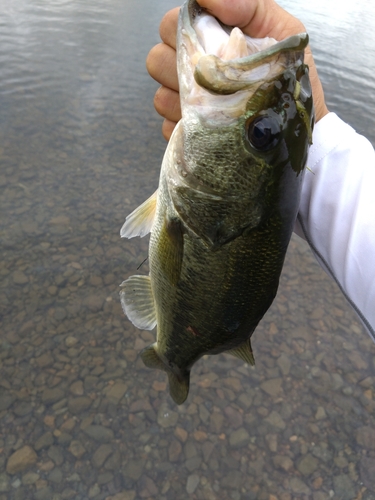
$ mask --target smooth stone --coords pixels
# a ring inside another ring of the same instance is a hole
[[[46,486],[38,490],[34,493],[33,500],[51,500],[52,498],[52,492],[50,487]]]
[[[63,478],[63,474],[61,470],[61,469],[56,467],[50,472],[48,476],[48,480],[52,482],[57,484],[61,483],[61,482]]]
[[[370,490],[375,492],[375,473],[374,475],[375,467],[375,458],[368,457],[364,456],[365,457],[361,457],[359,471],[360,469],[360,476],[364,486]]]
[[[180,442],[175,439],[173,439],[169,446],[168,451],[169,462],[174,462],[178,461],[182,451],[182,446]]]
[[[79,380],[76,380],[78,381],[73,382],[70,387],[69,389],[72,394],[76,396],[83,396],[84,392],[84,388],[83,381]]]
[[[16,399],[16,397],[10,394],[5,393],[5,394],[1,392],[0,395],[0,411],[2,411],[6,410],[13,404]]]
[[[283,455],[277,455],[272,459],[276,468],[283,469],[281,470],[287,471],[291,470],[293,467],[293,462],[290,458],[290,457]]]
[[[99,442],[104,443],[108,443],[108,442],[113,440],[114,438],[114,434],[112,430],[112,429],[99,425],[90,425],[84,429],[84,433],[93,439]]]
[[[242,427],[232,432],[229,437],[229,443],[232,448],[240,448],[246,446],[250,441],[250,436],[246,429]]]
[[[315,416],[315,419],[318,420],[322,420],[326,418],[327,418],[327,416],[324,407],[320,406],[317,409]]]
[[[113,478],[113,474],[111,472],[107,471],[108,472],[104,472],[98,475],[97,480],[98,485],[101,485],[109,483]]]
[[[117,472],[119,467],[119,463],[121,463],[121,454],[117,448],[112,455],[106,460],[104,466],[106,470],[115,471]]]
[[[59,445],[65,447],[69,445],[71,443],[72,439],[72,435],[66,432],[64,432],[60,434],[57,439]]]
[[[182,442],[185,443],[188,437],[188,434],[186,430],[180,427],[176,427],[174,431],[174,435]]]
[[[293,492],[294,493],[299,494],[310,495],[311,491],[309,487],[300,479],[298,477],[294,477],[290,479],[290,487]]]
[[[367,449],[371,450],[375,450],[375,430],[373,427],[367,426],[363,426],[358,429],[356,433],[356,437],[357,443]]]
[[[222,478],[221,483],[221,487],[225,488],[229,488],[239,490],[241,487],[244,477],[243,473],[237,470],[232,470]]]
[[[201,467],[202,461],[201,457],[197,456],[195,456],[185,461],[185,466],[188,470],[189,472],[193,472],[193,471],[198,469]]]
[[[321,460],[326,463],[330,462],[332,459],[332,453],[328,448],[326,444],[322,442],[322,443],[319,444],[313,447],[311,451],[314,456],[320,460]]]
[[[210,428],[211,432],[218,434],[221,433],[224,421],[224,417],[223,414],[217,411],[215,411],[211,414],[210,419]]]
[[[278,412],[274,411],[272,411],[268,417],[264,420],[266,421],[274,427],[276,427],[278,429],[284,430],[286,427],[286,425],[284,421]]]
[[[18,450],[12,454],[8,460],[6,468],[7,473],[12,475],[25,470],[34,465],[37,461],[37,454],[30,446],[26,445]]]
[[[269,434],[265,436],[266,441],[271,452],[277,452],[278,446],[277,434]]]
[[[18,478],[16,478],[16,480],[15,478],[11,484],[14,489],[18,489],[21,485],[21,480]]]
[[[98,484],[94,484],[94,485],[90,487],[88,493],[88,497],[89,499],[94,498],[98,495],[100,494],[101,490]]]
[[[205,441],[207,442],[203,443],[202,449],[204,461],[206,464],[210,458],[215,447],[215,444],[209,441]]]
[[[64,461],[64,458],[62,453],[59,447],[57,446],[51,446],[48,451],[47,453],[49,457],[57,466],[61,465]]]
[[[196,474],[192,474],[188,476],[188,477],[186,485],[186,490],[188,494],[193,494],[195,491],[199,483],[200,479],[200,477]]]
[[[102,309],[103,305],[103,298],[97,295],[89,295],[84,299],[83,303],[90,311],[94,313],[98,312]]]
[[[79,440],[72,440],[70,443],[68,450],[72,455],[79,459],[86,453],[86,449],[83,445]]]
[[[198,454],[196,446],[191,440],[187,441],[184,447],[184,451],[185,459],[189,459],[194,457]]]
[[[198,410],[201,421],[205,424],[209,421],[210,413],[204,404],[200,404]]]
[[[106,460],[113,452],[112,446],[108,444],[103,444],[99,446],[99,447],[95,452],[92,457],[91,462],[94,467],[98,469],[102,467],[102,466]]]
[[[44,434],[35,442],[34,447],[36,451],[38,451],[42,449],[50,447],[53,444],[54,440],[52,432],[47,432]]]
[[[81,480],[81,478],[78,473],[75,472],[66,478],[67,483],[68,482],[80,482]]]
[[[280,370],[283,375],[283,376],[287,376],[289,374],[291,366],[291,362],[289,358],[287,357],[285,353],[282,353],[278,359],[277,360],[277,364],[280,369]]]
[[[224,413],[227,417],[232,427],[236,429],[242,426],[243,424],[243,418],[240,412],[230,406],[228,406],[224,409]]]
[[[18,285],[23,285],[28,283],[29,282],[29,278],[22,272],[17,270],[13,274],[13,282]]]
[[[152,410],[152,407],[148,399],[142,399],[134,401],[130,406],[129,411],[131,413],[135,413]],[[115,401],[116,403],[119,401]]]
[[[140,490],[139,494],[140,498],[157,498],[158,496],[158,489],[153,479],[148,476],[143,476],[140,482]]]
[[[63,490],[61,494],[61,499],[64,500],[70,500],[70,499],[74,500],[78,498],[80,499],[83,497],[77,497],[77,493],[76,490],[73,489],[68,487]]]
[[[253,397],[250,395],[246,393],[242,393],[239,397],[237,403],[238,401],[238,405],[243,409],[246,410],[251,406],[253,401]]]
[[[43,391],[42,396],[42,402],[47,405],[55,403],[60,400],[64,398],[65,394],[65,393],[62,389],[58,388],[47,388]]]
[[[28,472],[22,476],[22,484],[25,485],[30,485],[34,484],[39,480],[40,476],[39,474],[32,472]]]
[[[298,471],[301,472],[304,476],[308,476],[314,472],[317,469],[318,465],[318,460],[308,453],[298,462],[297,467]]]
[[[86,396],[80,396],[82,397],[78,397],[70,398],[68,402],[68,407],[69,411],[73,414],[79,414],[83,412],[91,407],[93,401],[90,397]]]
[[[89,392],[95,388],[98,382],[99,378],[95,376],[89,375],[84,378],[84,387],[85,391]]]
[[[282,379],[280,378],[273,378],[275,379],[268,380],[260,384],[261,389],[271,396],[274,397],[278,395],[280,393],[281,389]]]
[[[333,483],[335,495],[342,500],[352,500],[356,495],[355,488],[353,482],[347,474],[341,474],[333,478]]]
[[[28,402],[26,401],[22,401],[17,404],[14,405],[13,411],[17,416],[22,417],[27,415],[31,413],[33,409],[32,405]]]
[[[65,343],[66,347],[70,348],[75,346],[79,341],[73,336],[67,336],[65,340]]]
[[[145,464],[145,460],[141,459],[142,460],[133,460],[129,461],[127,465],[125,466],[124,475],[129,478],[135,481],[138,481],[142,475],[144,468]]]
[[[0,493],[9,491],[10,486],[10,480],[8,475],[4,472],[0,473]]]
[[[122,398],[125,394],[128,388],[127,384],[126,384],[122,382],[116,382],[107,393],[107,398],[111,401],[118,403]]]
[[[45,353],[42,354],[42,355],[35,359],[36,364],[41,368],[44,368],[52,365],[54,361],[53,357],[52,357],[51,353],[47,352]]]

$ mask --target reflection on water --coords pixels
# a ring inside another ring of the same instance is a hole
[[[328,108],[336,113],[375,144],[375,122],[374,113],[368,111],[375,108],[375,100],[373,66],[375,43],[375,3],[366,3],[359,0],[316,0],[312,2],[298,2],[294,0],[282,0],[281,5],[303,21],[309,33],[313,52],[324,87]]]
[[[144,62],[148,50],[157,40],[158,21],[174,1],[133,1],[94,2],[4,0],[0,14],[0,162],[1,243],[0,284],[1,337],[0,344],[0,499],[103,499],[174,498],[288,500],[299,499],[374,500],[375,441],[374,410],[375,347],[336,288],[316,264],[306,244],[295,237],[291,242],[278,297],[253,338],[257,366],[251,369],[228,355],[204,358],[194,366],[189,399],[183,407],[176,407],[167,394],[165,374],[145,369],[136,353],[153,340],[153,333],[136,331],[123,315],[118,300],[118,283],[133,273],[147,254],[147,240],[120,241],[119,230],[126,214],[155,189],[164,143],[160,136],[160,121],[151,107],[155,84],[145,75]],[[374,142],[375,118],[366,111],[374,108],[374,84],[369,75],[375,43],[371,24],[375,8],[370,5],[326,1],[302,6],[289,0],[283,4],[301,17],[309,29],[331,107]],[[361,19],[362,37],[356,36],[357,19]],[[361,39],[369,45],[365,52]]]

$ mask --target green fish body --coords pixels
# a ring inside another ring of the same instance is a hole
[[[143,236],[151,231],[149,251],[150,276],[132,276],[122,284],[121,299],[124,311],[135,325],[142,329],[152,329],[157,325],[157,341],[140,353],[146,366],[163,370],[168,374],[170,394],[178,405],[188,397],[190,368],[202,355],[228,352],[249,363],[254,363],[250,341],[251,335],[275,297],[284,260],[298,209],[301,185],[313,126],[313,105],[307,66],[303,64],[304,49],[309,41],[306,34],[297,35],[280,42],[270,39],[255,40],[245,36],[240,30],[221,25],[191,0],[181,8],[177,44],[177,51],[182,117],[171,138],[163,160],[158,191],[127,218],[121,232],[124,237]]]

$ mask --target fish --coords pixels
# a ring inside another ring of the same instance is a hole
[[[224,25],[206,11],[194,0],[187,0],[180,10],[177,38],[177,62],[182,116],[169,141],[162,163],[158,188],[155,193],[127,217],[120,233],[123,238],[149,235],[149,275],[132,275],[121,284],[121,304],[126,315],[138,329],[151,330],[157,327],[156,341],[141,352],[140,356],[147,367],[165,371],[168,377],[170,395],[177,405],[184,403],[188,396],[192,366],[204,355],[231,354],[252,366],[254,359],[250,337],[275,298],[286,253],[299,207],[300,194],[314,123],[314,110],[308,67],[304,62],[304,50],[309,42],[307,32],[278,41],[271,38],[257,39],[248,37],[238,28]]]

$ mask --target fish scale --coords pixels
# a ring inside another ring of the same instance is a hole
[[[308,68],[303,63],[303,52],[309,39],[306,34],[296,35],[280,42],[270,39],[254,42],[237,30],[234,36],[226,36],[232,29],[222,25],[200,8],[194,0],[189,0],[181,8],[177,41],[177,54],[182,118],[174,130],[163,159],[158,190],[127,218],[121,232],[122,237],[143,236],[151,231],[149,250],[150,276],[133,276],[122,284],[121,301],[125,313],[136,326],[147,329],[157,327],[156,342],[143,350],[141,356],[146,366],[163,370],[168,374],[170,395],[178,405],[188,398],[191,366],[205,354],[229,353],[250,364],[254,363],[250,337],[275,297],[286,252],[297,213],[301,186],[314,119],[311,89],[308,80]],[[235,54],[234,40],[240,40],[239,56],[227,60],[228,54]],[[220,41],[217,50],[204,39],[211,36]],[[206,44],[214,53],[205,53]],[[200,22],[205,15],[210,22]],[[223,46],[224,39],[228,39],[228,47]],[[219,54],[225,54],[225,59],[220,59]],[[261,47],[254,53],[254,46]],[[196,32],[199,23],[199,38]]]

